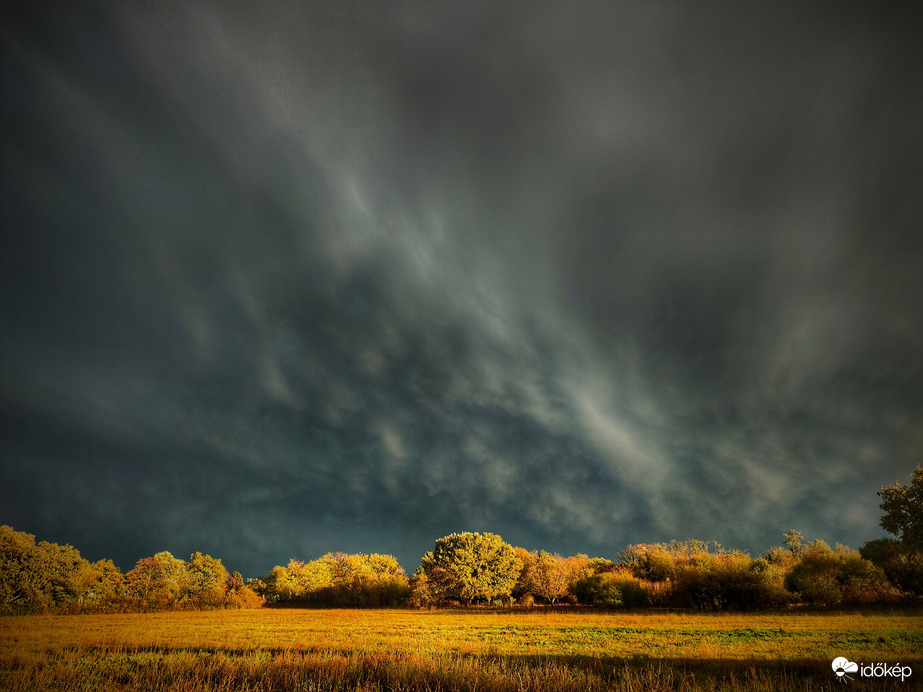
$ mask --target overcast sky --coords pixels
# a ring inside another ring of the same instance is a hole
[[[0,30],[2,180],[0,326],[1,522],[128,568],[156,551],[208,552],[249,577],[330,551],[392,553],[410,573],[437,538],[455,531],[491,531],[525,548],[615,557],[626,544],[698,537],[758,553],[789,529],[855,547],[880,535],[877,489],[909,475],[923,459],[923,28],[920,9],[870,3],[504,2],[183,2],[4,2]]]

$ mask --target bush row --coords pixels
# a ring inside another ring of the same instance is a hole
[[[786,534],[786,547],[774,547],[757,557],[700,541],[630,545],[613,561],[581,555],[569,557],[512,547],[493,534],[454,534],[438,540],[411,579],[391,555],[330,553],[310,562],[294,560],[246,583],[238,572],[229,573],[219,559],[197,552],[184,561],[165,551],[142,559],[125,574],[109,559],[90,563],[73,547],[35,541],[33,536],[2,525],[0,529],[0,613],[63,612],[103,612],[258,607],[267,602],[299,606],[365,607],[434,606],[457,604],[579,604],[604,608],[688,608],[707,611],[768,609],[791,606],[830,607],[883,605],[923,597],[923,552],[893,540],[871,541],[858,552],[843,546],[830,547],[821,540],[802,546],[798,532]]]
[[[772,548],[756,559],[738,551],[725,550],[717,546],[710,549],[699,540],[680,543],[630,546],[622,553],[618,564],[594,574],[580,577],[573,584],[574,601],[600,606],[692,608],[699,610],[746,610],[775,608],[798,604],[816,607],[863,606],[898,603],[905,596],[888,578],[884,570],[855,551],[843,546],[832,549],[822,540],[793,550]]]

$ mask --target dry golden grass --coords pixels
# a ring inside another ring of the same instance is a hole
[[[910,663],[919,677],[875,689],[923,689],[923,618],[916,614],[870,615],[628,614],[580,612],[353,610],[260,610],[114,615],[32,616],[0,618],[0,689],[126,690],[131,689],[194,690],[295,690],[388,689],[404,690],[677,689],[782,690],[837,688],[829,661],[841,654],[861,662]]]

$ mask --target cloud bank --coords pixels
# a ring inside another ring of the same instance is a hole
[[[435,538],[456,530],[488,530],[524,547],[614,556],[626,543],[696,537],[759,551],[789,529],[855,545],[879,535],[876,489],[908,474],[923,452],[921,222],[923,218],[923,70],[912,17],[855,7],[824,12],[787,4],[707,11],[674,4],[313,3],[207,3],[105,4],[3,10],[3,203],[0,424],[3,431],[1,521],[127,566],[156,550],[207,551],[253,577],[278,563],[334,550],[393,552],[410,572]]]

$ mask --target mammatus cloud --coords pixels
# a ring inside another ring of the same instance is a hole
[[[876,489],[910,470],[923,449],[919,354],[923,343],[919,298],[921,139],[915,125],[923,100],[913,32],[890,18],[848,9],[834,17],[799,8],[706,12],[631,3],[562,9],[554,5],[274,4],[273,8],[187,3],[95,6],[62,14],[12,11],[4,29],[3,196],[10,233],[3,241],[2,388],[6,523],[124,563],[159,550],[211,552],[251,576],[291,557],[311,558],[329,550],[394,552],[409,571],[435,538],[457,530],[490,530],[526,547],[614,555],[627,543],[694,536],[759,551],[789,528],[853,545],[878,535]]]

